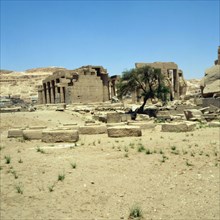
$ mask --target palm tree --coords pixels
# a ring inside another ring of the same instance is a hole
[[[152,99],[156,98],[160,99],[164,103],[166,103],[167,99],[167,94],[170,93],[169,88],[165,86],[164,76],[162,74],[160,69],[153,68],[149,66],[144,66],[140,68],[134,68],[123,72],[120,80],[118,84],[118,93],[120,98],[130,92],[132,92],[136,90],[141,90],[141,97],[143,97],[143,103],[140,108],[139,107],[138,113],[143,113],[144,109],[144,107],[148,99]]]

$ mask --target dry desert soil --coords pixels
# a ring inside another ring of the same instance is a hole
[[[1,168],[0,172],[1,178],[1,220],[12,219],[20,219],[24,220],[35,219],[42,219],[46,220],[53,219],[129,219],[132,207],[136,205],[142,212],[142,219],[172,219],[191,220],[202,219],[207,220],[220,219],[220,191],[219,178],[220,172],[219,145],[220,137],[219,128],[211,128],[204,126],[192,132],[175,133],[161,132],[158,125],[154,130],[144,130],[141,137],[109,138],[107,134],[97,135],[80,135],[80,140],[76,143],[59,143],[49,144],[38,141],[30,141],[13,138],[7,138],[7,132],[9,128],[17,126],[24,127],[28,125],[45,125],[51,128],[64,123],[74,123],[83,124],[83,118],[69,112],[38,111],[34,112],[1,113]]]

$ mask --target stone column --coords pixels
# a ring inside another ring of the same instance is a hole
[[[61,88],[56,85],[55,86],[55,103],[60,103],[60,95],[59,90]]]
[[[43,84],[43,93],[42,91],[43,97],[43,104],[46,104],[47,102],[47,100],[46,95],[47,97],[46,88],[46,84]]]
[[[50,102],[50,97],[49,88],[47,86],[46,91],[46,100],[47,98],[46,103],[49,104]]]
[[[50,94],[51,94],[51,103],[55,103],[55,99],[54,99],[54,91],[53,91],[53,86],[51,86],[51,88],[50,88]],[[52,84],[51,84],[52,85]]]
[[[174,97],[176,100],[179,99],[179,78],[178,69],[175,69],[174,72],[174,93],[175,91]]]
[[[64,87],[60,87],[60,97],[61,103],[64,103],[65,102],[64,93]]]
[[[42,90],[38,90],[38,102],[36,103],[41,104],[43,103],[43,99]]]
[[[107,74],[103,74],[102,73],[101,78],[103,82],[103,100],[104,102],[109,100],[109,96],[108,81],[108,75]]]

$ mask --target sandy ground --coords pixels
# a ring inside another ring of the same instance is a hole
[[[20,139],[7,138],[7,129],[14,126],[45,125],[52,127],[66,123],[83,123],[79,116],[68,112],[38,111],[31,113],[5,113],[1,115],[1,211],[1,220],[10,219],[106,219],[128,219],[131,207],[138,204],[143,213],[143,219],[194,219],[202,219],[207,220],[220,219],[220,196],[219,174],[220,169],[219,146],[220,137],[219,128],[212,128],[204,127],[188,133],[172,133],[160,132],[159,129],[143,131],[143,136],[139,138],[132,137],[122,138],[108,138],[106,134],[102,135],[81,135],[77,145],[64,143],[46,144],[39,141],[24,141]],[[11,157],[10,163],[6,163],[5,157]],[[63,181],[58,181],[58,176],[63,176]]]

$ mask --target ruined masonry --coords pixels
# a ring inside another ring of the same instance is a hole
[[[106,69],[101,66],[90,66],[83,66],[77,69],[73,70],[62,70],[54,72],[52,76],[48,76],[47,78],[43,80],[43,85],[38,87],[38,104],[42,104],[67,103],[65,104],[78,103],[103,102],[108,101],[111,97],[115,95],[115,85],[111,83],[111,77],[110,80]]]
[[[157,68],[162,70],[161,71],[165,78],[165,82],[166,84],[170,89],[170,100],[179,99],[181,95],[185,95],[186,94],[187,84],[183,77],[183,73],[182,70],[179,69],[177,64],[173,62],[156,62],[152,63],[135,63],[135,66],[136,68],[140,68],[147,65],[153,68]],[[139,95],[140,91],[136,91],[136,92],[137,93],[132,96],[135,97]]]

